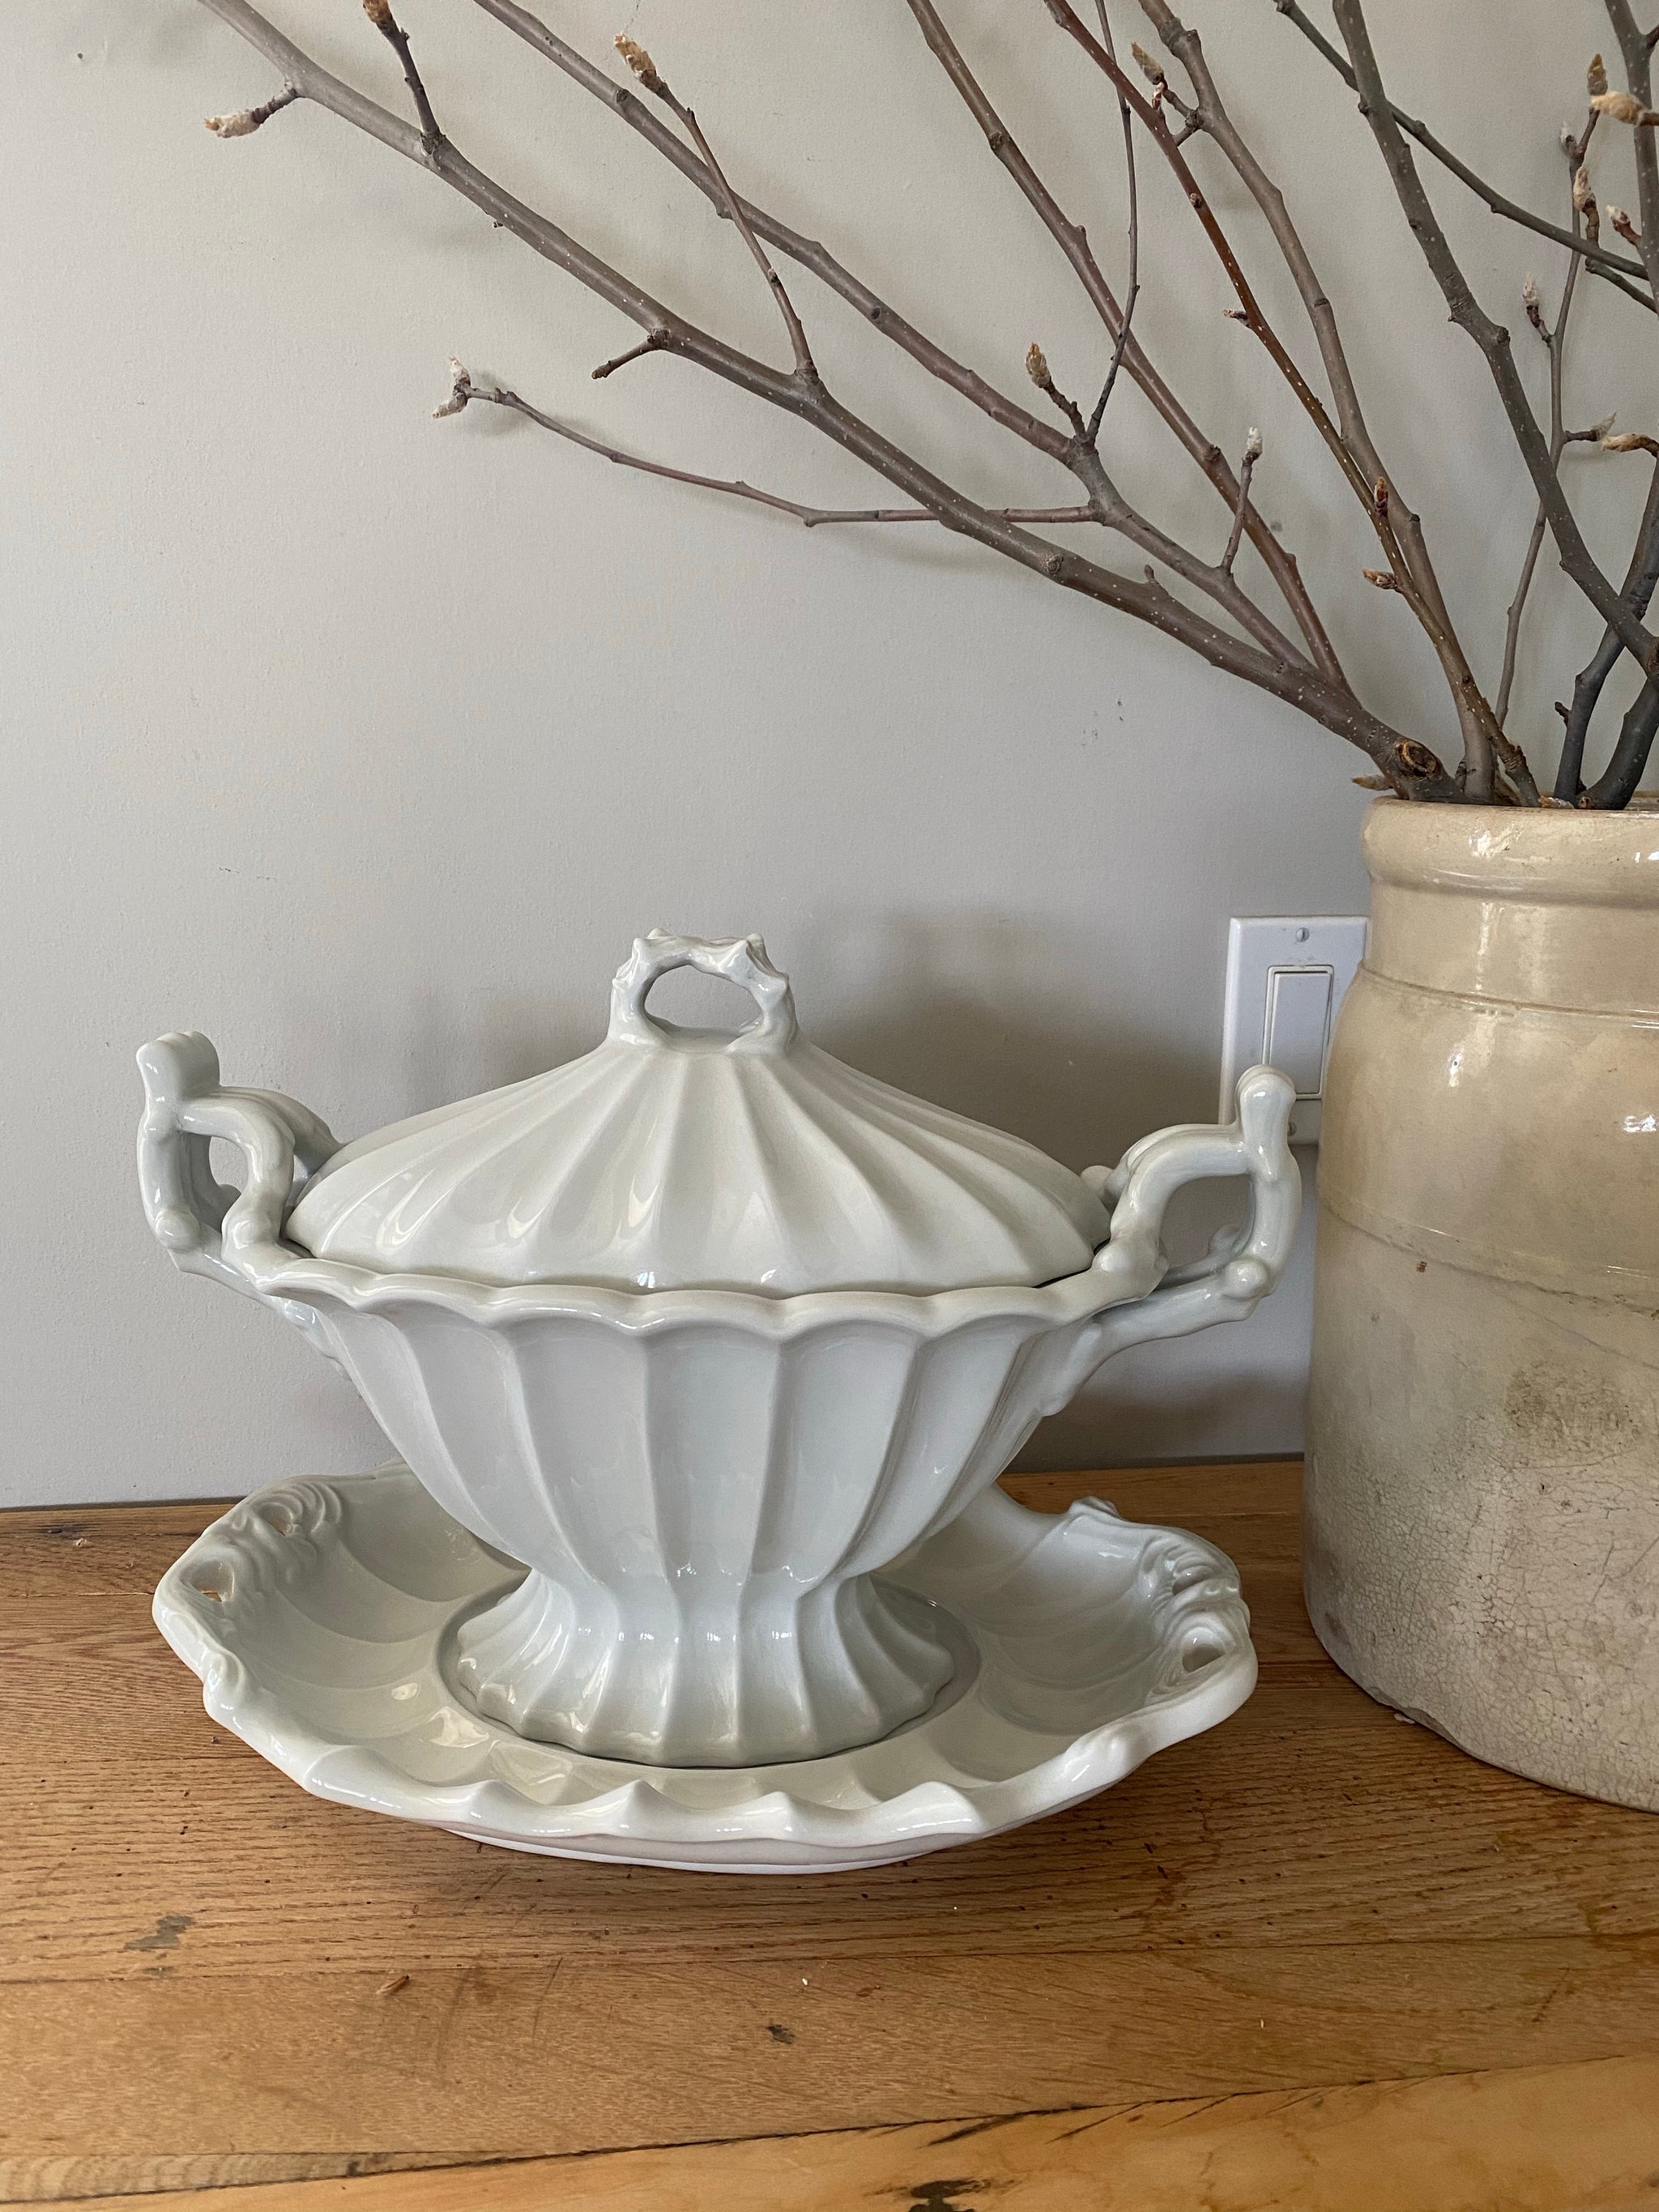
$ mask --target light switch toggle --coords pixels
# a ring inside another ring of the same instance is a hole
[[[1298,1098],[1310,1100],[1321,1095],[1333,1005],[1334,971],[1328,964],[1297,967],[1274,966],[1268,969],[1263,1059],[1291,1079]]]
[[[1226,981],[1220,1120],[1230,1119],[1237,1079],[1250,1065],[1265,1060],[1290,1076],[1297,1092],[1289,1133],[1293,1145],[1318,1142],[1326,1063],[1340,1006],[1364,956],[1367,925],[1364,916],[1234,917],[1230,927]]]

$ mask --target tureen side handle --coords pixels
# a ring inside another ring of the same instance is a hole
[[[268,1297],[238,1261],[258,1247],[276,1245],[299,1169],[313,1173],[339,1146],[326,1124],[300,1103],[279,1092],[222,1086],[216,1049],[204,1035],[172,1033],[145,1045],[137,1056],[147,1094],[137,1146],[139,1179],[147,1218],[157,1239],[179,1269],[201,1273],[277,1307],[296,1322],[310,1316],[289,1311],[289,1301]],[[248,1165],[243,1190],[220,1184],[210,1170],[210,1141],[222,1138],[241,1150]]]
[[[1287,1140],[1295,1085],[1280,1071],[1260,1065],[1245,1072],[1237,1083],[1237,1116],[1231,1125],[1176,1127],[1148,1136],[1130,1147],[1115,1170],[1086,1170],[1085,1178],[1113,1208],[1111,1238],[1095,1262],[1101,1273],[1132,1278],[1151,1268],[1157,1286],[1102,1313],[1090,1354],[1091,1366],[1136,1342],[1191,1334],[1218,1322],[1246,1317],[1281,1279],[1294,1243],[1302,1200],[1301,1176]],[[1164,1211],[1177,1188],[1194,1180],[1242,1175],[1249,1179],[1249,1206],[1242,1224],[1218,1233],[1204,1259],[1162,1273],[1160,1237]]]

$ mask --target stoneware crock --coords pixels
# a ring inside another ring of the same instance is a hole
[[[1306,1586],[1310,1620],[1330,1655],[1371,1694],[1490,1762],[1558,1787],[1659,1811],[1659,814],[1416,805],[1385,799],[1370,811],[1364,847],[1374,890],[1369,950],[1338,1023],[1326,1085],[1306,1483]]]
[[[453,1632],[445,1678],[468,1710],[531,1741],[641,1766],[726,1767],[818,1759],[883,1740],[939,1700],[959,1664],[945,1608],[881,1571],[939,1537],[1112,1350],[1247,1315],[1279,1278],[1294,1235],[1300,1184],[1285,1141],[1291,1086],[1268,1068],[1243,1078],[1233,1126],[1170,1129],[1136,1144],[1116,1169],[1073,1174],[1023,1142],[897,1092],[836,1061],[799,1036],[791,991],[756,937],[720,943],[652,933],[616,976],[605,1042],[573,1064],[340,1146],[316,1115],[280,1093],[226,1088],[207,1039],[176,1034],[145,1047],[139,1164],[148,1218],[176,1264],[259,1298],[342,1364],[430,1498],[505,1566]],[[1159,1242],[1165,1206],[1183,1182],[1233,1174],[1249,1179],[1249,1218],[1194,1267],[1171,1272]],[[738,1035],[676,1028],[646,1011],[652,985],[688,965],[747,989],[757,1014]],[[208,1164],[212,1139],[240,1147],[246,1188],[220,1186]]]

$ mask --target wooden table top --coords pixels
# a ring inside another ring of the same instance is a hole
[[[1369,1701],[1324,1659],[1300,1607],[1293,1464],[1010,1478],[1016,1496],[1046,1509],[1096,1491],[1131,1515],[1191,1526],[1240,1562],[1262,1663],[1261,1686],[1243,1713],[1079,1808],[1003,1838],[875,1871],[796,1878],[696,1875],[523,1856],[311,1800],[204,1717],[198,1687],[149,1624],[149,1589],[216,1509],[196,1504],[0,1516],[0,2202],[142,2197],[142,2212],[204,2212],[227,2185],[226,2212],[1549,2212],[1659,2204],[1659,1819],[1564,1796],[1485,1767]]]

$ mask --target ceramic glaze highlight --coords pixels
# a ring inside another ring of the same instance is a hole
[[[1109,1215],[1085,1182],[1026,1143],[904,1094],[846,1066],[799,1036],[791,991],[757,937],[713,946],[655,933],[639,942],[613,984],[609,1034],[594,1052],[538,1077],[404,1122],[339,1149],[309,1181],[287,1218],[286,1239],[317,1255],[386,1272],[439,1270],[493,1284],[586,1283],[638,1290],[725,1287],[783,1296],[842,1287],[924,1291],[979,1284],[1044,1283],[1084,1269],[1109,1232]],[[755,998],[760,1018],[738,1034],[673,1027],[647,1012],[646,996],[662,975],[684,964],[726,978]]]
[[[1385,800],[1369,813],[1364,850],[1374,886],[1371,943],[1340,1016],[1327,1077],[1306,1479],[1306,1583],[1310,1620],[1332,1657],[1376,1698],[1431,1724],[1474,1755],[1554,1786],[1659,1812],[1659,814],[1411,805]]]
[[[343,1364],[393,1443],[442,1509],[530,1574],[457,1628],[455,1680],[475,1710],[527,1737],[608,1757],[687,1767],[820,1757],[881,1739],[927,1710],[951,1674],[949,1633],[878,1572],[943,1530],[995,1480],[1040,1419],[1063,1406],[1097,1364],[1123,1345],[1245,1316],[1279,1279],[1294,1234],[1300,1184],[1285,1141],[1292,1088],[1271,1069],[1241,1081],[1237,1123],[1165,1131],[1083,1178],[967,1122],[960,1201],[933,1222],[933,1185],[866,1171],[854,1143],[806,1152],[792,1206],[860,1230],[838,1253],[957,1249],[963,1265],[986,1218],[986,1163],[1037,1160],[1003,1221],[1054,1223],[1056,1194],[1074,1183],[1109,1231],[1084,1264],[1050,1283],[976,1281],[917,1291],[830,1283],[781,1297],[768,1287],[641,1289],[587,1282],[501,1282],[454,1266],[391,1270],[299,1249],[293,1229],[329,1186],[333,1140],[314,1116],[276,1094],[225,1089],[206,1039],[175,1036],[140,1054],[149,1102],[140,1138],[141,1176],[151,1224],[178,1264],[260,1297]],[[643,939],[616,986],[624,1021],[641,1019],[647,982],[666,965],[695,964],[747,977],[763,1009],[760,1023],[737,1038],[699,1042],[693,1058],[736,1061],[800,1052],[787,988],[756,939],[718,945]],[[1196,1267],[1170,1273],[1158,1235],[1169,1198],[1185,1181],[1226,1174],[1249,1178],[1249,1218]],[[754,1138],[681,1145],[672,1127],[647,1144],[692,1176],[686,1190],[665,1182],[660,1219],[694,1220],[699,1189],[718,1242],[728,1177]],[[872,1085],[884,1102],[868,1126],[881,1137],[956,1120]],[[416,1136],[465,1122],[488,1153],[499,1103],[520,1087],[415,1126]],[[241,1194],[216,1185],[206,1164],[212,1136],[240,1143],[250,1163]],[[352,1149],[358,1162],[406,1158],[408,1129]],[[461,1207],[458,1250],[471,1251],[472,1212],[485,1178]],[[625,1161],[606,1174],[607,1204],[623,1206]],[[770,1191],[787,1186],[791,1153],[781,1136]]]

